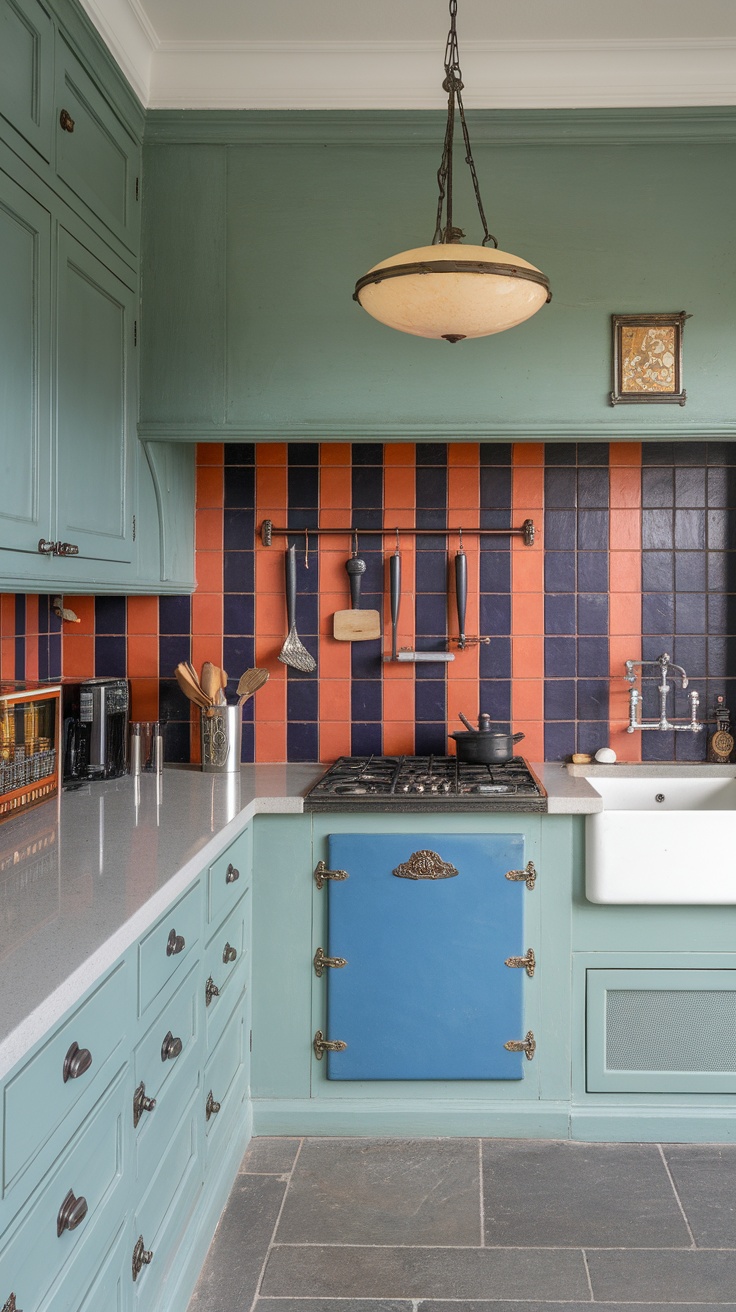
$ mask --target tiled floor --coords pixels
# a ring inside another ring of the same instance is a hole
[[[463,1305],[480,1312],[563,1312],[592,1302],[615,1312],[646,1306],[647,1312],[736,1310],[736,1146],[705,1145],[592,1144],[551,1141],[454,1139],[414,1140],[260,1138],[251,1142],[216,1234],[188,1312],[372,1312],[463,1312]]]

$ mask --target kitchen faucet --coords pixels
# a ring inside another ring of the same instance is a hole
[[[703,726],[698,720],[699,693],[693,689],[688,695],[690,706],[690,717],[688,721],[676,722],[667,718],[667,699],[671,686],[667,681],[668,672],[672,672],[680,674],[682,690],[688,688],[688,677],[682,667],[671,662],[668,654],[664,653],[654,661],[642,661],[626,660],[626,680],[633,685],[636,679],[635,667],[656,666],[660,669],[661,680],[658,686],[659,698],[659,719],[646,721],[638,718],[643,694],[635,687],[631,688],[629,696],[629,723],[626,731],[631,734],[637,730],[665,730],[699,732]]]

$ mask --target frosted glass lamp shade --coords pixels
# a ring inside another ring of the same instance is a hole
[[[515,326],[534,315],[550,298],[549,283],[545,275],[525,260],[497,249],[453,243],[431,245],[402,252],[375,265],[356,285],[354,297],[365,310],[379,321],[397,330],[422,337],[455,341],[495,334]]]

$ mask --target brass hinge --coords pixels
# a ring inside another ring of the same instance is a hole
[[[137,338],[138,334],[137,325],[137,320],[134,320],[134,331],[133,335],[134,339],[134,346],[137,346]]]
[[[347,959],[340,957],[330,957],[325,955],[322,948],[318,947],[313,960],[314,970],[318,978],[321,978],[326,967],[333,968],[343,968],[347,963]]]
[[[511,870],[506,872],[505,879],[512,881],[525,881],[527,889],[534,890],[537,877],[537,872],[533,862],[530,860],[524,870]]]
[[[511,956],[505,960],[505,966],[513,968],[524,968],[529,978],[533,978],[535,972],[536,962],[535,954],[532,948],[529,948],[524,956]]]
[[[533,1059],[537,1046],[533,1032],[531,1030],[527,1032],[524,1040],[512,1040],[505,1043],[504,1048],[511,1052],[523,1052],[529,1062]]]
[[[320,860],[317,865],[314,871],[314,877],[317,888],[321,890],[326,880],[342,881],[348,879],[348,872],[344,870],[331,870],[327,868],[325,861]]]
[[[135,184],[135,198],[137,202],[139,199],[139,194],[140,190],[139,185],[139,177],[136,177]]]
[[[325,1051],[344,1051],[347,1047],[347,1043],[341,1040],[331,1041],[324,1039],[322,1031],[318,1029],[315,1034],[313,1042],[313,1048],[316,1059],[321,1061]]]
[[[133,514],[132,519],[132,540],[135,541],[136,539],[136,516],[137,515]]]

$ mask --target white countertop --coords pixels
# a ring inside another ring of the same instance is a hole
[[[258,813],[303,813],[303,796],[322,774],[326,766],[309,764],[243,766],[238,775],[207,775],[192,767],[168,767],[160,778],[147,775],[84,785],[0,827],[0,1079],[151,924],[206,865]],[[548,793],[550,814],[586,813],[602,808],[601,798],[584,778],[573,777],[562,765],[542,764],[532,767]]]

